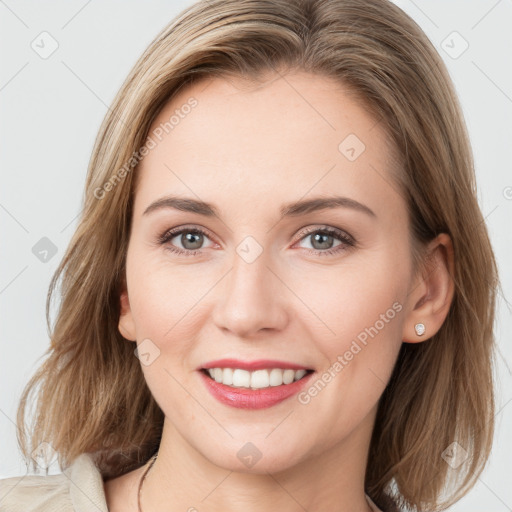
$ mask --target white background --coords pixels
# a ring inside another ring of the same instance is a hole
[[[135,61],[163,26],[191,2],[154,0],[142,2],[102,0],[45,2],[0,0],[0,105],[1,173],[0,196],[1,247],[0,288],[1,326],[0,391],[0,478],[26,474],[26,468],[18,451],[15,432],[16,404],[23,387],[35,370],[49,342],[45,319],[45,299],[50,279],[72,235],[80,208],[87,166],[96,134],[109,105]],[[511,307],[512,277],[511,252],[512,188],[512,0],[478,0],[396,0],[397,4],[416,20],[427,34],[447,64],[463,106],[475,156],[480,205],[485,216],[499,264],[504,292],[499,299],[497,326],[498,355],[497,362],[498,385],[497,432],[490,462],[475,488],[450,511],[469,512],[503,512],[512,510],[512,385]],[[43,60],[30,46],[44,30],[59,43],[57,51]],[[45,263],[36,258],[31,249],[43,237],[48,237],[57,248],[57,253]],[[468,49],[455,59],[465,43],[455,31],[469,44]]]

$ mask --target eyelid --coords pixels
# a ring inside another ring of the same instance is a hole
[[[325,232],[331,235],[337,235],[341,238],[350,243],[354,245],[357,243],[353,236],[343,229],[328,225],[314,225],[305,228],[298,233],[297,238],[297,242],[302,240],[303,238],[312,233],[321,232]]]
[[[215,238],[210,232],[210,231],[202,226],[192,224],[188,225],[179,226],[165,230],[162,234],[157,237],[157,240],[162,243],[166,240],[168,240],[180,234],[185,231],[190,232],[197,232],[202,234],[213,240]]]

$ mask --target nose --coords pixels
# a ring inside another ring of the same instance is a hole
[[[216,288],[215,306],[212,319],[218,328],[240,338],[249,338],[257,336],[260,331],[267,330],[281,330],[285,328],[289,320],[289,309],[286,305],[290,299],[290,293],[277,274],[274,269],[270,268],[268,259],[264,251],[256,260],[249,263],[237,254],[234,256],[232,268]]]

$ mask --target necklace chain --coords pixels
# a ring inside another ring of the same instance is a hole
[[[154,463],[156,460],[158,453],[153,456],[153,457],[149,465],[144,472],[141,478],[139,483],[138,494],[138,512],[142,512],[140,501],[141,493],[143,484],[146,477],[149,471],[152,467]]]

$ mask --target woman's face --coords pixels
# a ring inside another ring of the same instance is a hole
[[[406,204],[392,180],[391,148],[379,123],[338,84],[324,77],[298,73],[274,77],[263,86],[248,87],[237,80],[215,79],[199,82],[182,91],[160,112],[150,131],[149,151],[140,164],[127,260],[127,296],[123,292],[120,330],[127,339],[138,341],[141,364],[148,386],[165,415],[167,429],[218,466],[245,471],[278,471],[338,447],[369,439],[378,401],[390,376],[401,344],[405,322],[412,307],[410,295],[413,283]],[[295,378],[297,374],[277,371],[287,364],[310,370],[299,384],[278,384],[280,378]],[[227,384],[215,383],[203,369],[211,366],[239,370],[219,372]],[[248,373],[243,363],[253,363],[262,372]],[[261,459],[252,467],[245,455]],[[221,358],[239,360],[218,363]]]

